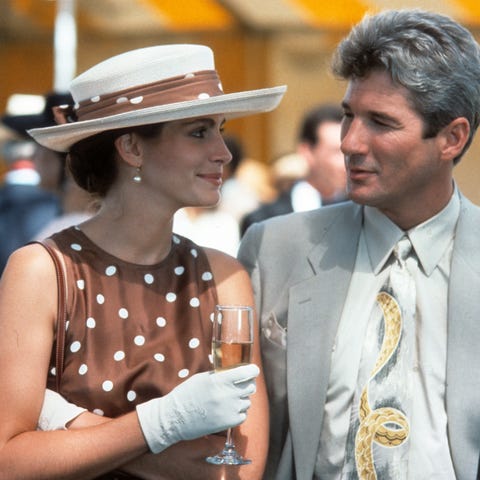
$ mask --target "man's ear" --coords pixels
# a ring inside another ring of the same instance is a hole
[[[449,161],[454,159],[461,154],[469,138],[470,130],[470,126],[468,120],[464,117],[458,117],[451,122],[439,132],[438,137],[440,140],[440,149],[441,159],[447,160]]]
[[[123,160],[127,163],[132,166],[137,167],[142,163],[141,155],[141,151],[138,144],[138,138],[135,134],[131,133],[126,133],[116,138],[114,142],[116,148],[118,153]]]

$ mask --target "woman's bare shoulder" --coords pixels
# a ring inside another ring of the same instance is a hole
[[[216,283],[219,300],[220,303],[242,304],[253,305],[253,297],[251,285],[248,274],[241,263],[235,258],[223,252],[213,249],[205,248],[206,253],[209,260]]]

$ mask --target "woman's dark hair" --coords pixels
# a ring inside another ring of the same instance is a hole
[[[117,177],[118,171],[118,167],[116,155],[116,149],[114,143],[117,138],[126,133],[135,133],[141,137],[146,139],[153,138],[160,134],[163,124],[152,124],[121,129],[106,131],[80,141],[72,146],[67,156],[67,165],[76,183],[82,188],[92,194],[102,198],[105,196]]]

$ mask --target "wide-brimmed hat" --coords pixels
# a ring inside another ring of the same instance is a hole
[[[43,128],[56,125],[53,113],[53,107],[62,105],[71,104],[73,101],[71,94],[67,92],[53,92],[46,93],[43,110],[39,112],[26,114],[18,114],[10,113],[4,114],[1,118],[1,122],[12,130],[22,136],[30,139],[27,133],[27,130],[37,128]]]
[[[181,44],[148,47],[127,52],[108,59],[91,68],[73,80],[69,87],[76,105],[69,109],[57,109],[59,125],[46,128],[29,130],[29,134],[40,144],[57,151],[67,151],[76,142],[104,131],[214,114],[225,114],[226,118],[233,118],[272,110],[278,105],[286,90],[286,86],[224,94],[220,80],[215,70],[213,51],[206,46]]]

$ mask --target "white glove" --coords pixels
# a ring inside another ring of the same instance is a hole
[[[139,422],[149,448],[154,453],[158,453],[181,440],[188,440],[225,430],[240,424],[246,419],[246,412],[251,404],[249,396],[255,393],[256,389],[255,380],[259,373],[259,369],[255,364],[250,364],[218,372],[207,372],[195,374],[163,397],[154,399],[136,406]]]
[[[37,429],[45,431],[60,430],[65,430],[68,423],[78,416],[87,410],[70,403],[59,394],[46,388],[43,406],[39,417]]]

